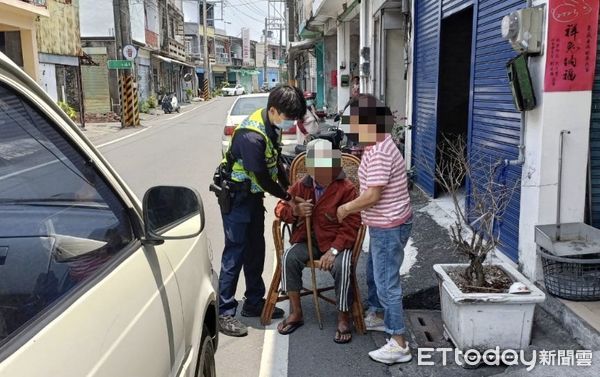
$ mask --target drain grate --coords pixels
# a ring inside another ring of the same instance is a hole
[[[419,347],[446,347],[451,344],[444,338],[444,333],[441,315],[441,311],[421,310],[406,310],[405,315],[409,322],[410,328]]]

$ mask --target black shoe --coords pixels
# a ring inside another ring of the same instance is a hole
[[[224,334],[229,336],[238,337],[246,336],[248,333],[246,325],[245,325],[235,318],[231,316],[219,316],[219,330]]]
[[[250,305],[244,302],[241,313],[242,317],[260,317],[265,303],[265,299],[262,299],[261,303],[257,306]],[[275,307],[273,313],[271,317],[272,319],[276,319],[283,318],[285,313],[281,308]]]

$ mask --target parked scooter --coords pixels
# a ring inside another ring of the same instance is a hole
[[[180,108],[177,97],[176,97],[175,93],[169,93],[164,95],[161,101],[161,107],[165,114],[169,114],[173,112],[180,112]]]

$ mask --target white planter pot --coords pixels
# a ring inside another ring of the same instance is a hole
[[[523,349],[529,347],[535,304],[545,301],[545,294],[514,268],[507,263],[494,264],[501,268],[516,282],[520,282],[526,285],[532,293],[524,294],[492,293],[462,293],[446,272],[459,268],[466,268],[468,264],[441,264],[433,265],[439,279],[442,317],[446,334],[458,349],[464,350],[473,349],[484,350],[498,348],[503,349]]]

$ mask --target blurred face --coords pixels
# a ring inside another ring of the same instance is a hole
[[[349,141],[362,146],[370,146],[385,139],[387,135],[391,132],[394,122],[392,114],[388,115],[389,109],[371,97],[360,97],[357,106],[349,106],[349,114],[342,115],[342,121],[340,127],[345,133]]]
[[[295,124],[295,120],[287,117],[286,115],[277,111],[275,107],[271,107],[268,111],[269,122],[274,125],[281,129],[286,130],[290,128]]]
[[[318,140],[318,142],[308,146],[305,164],[308,173],[320,186],[327,186],[338,177],[341,171],[341,151],[337,150],[332,150],[330,142]]]

